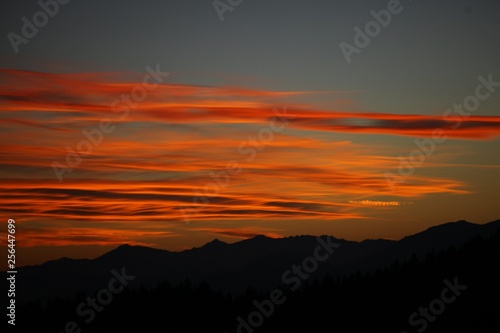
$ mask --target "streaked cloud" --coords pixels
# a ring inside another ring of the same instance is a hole
[[[354,201],[352,200],[348,202],[351,204],[365,206],[369,206],[390,207],[394,207],[401,206],[407,204],[412,204],[407,202],[391,201],[376,201],[368,200]]]
[[[24,246],[84,244],[112,245],[125,242],[133,244],[159,244],[162,238],[175,237],[180,226],[185,227],[183,214],[189,213],[193,229],[236,238],[247,238],[259,234],[275,237],[281,235],[280,230],[263,226],[245,225],[246,221],[292,220],[297,221],[329,221],[370,218],[365,207],[401,207],[408,198],[419,198],[434,194],[467,194],[471,192],[463,180],[419,174],[398,185],[394,193],[388,186],[383,172],[399,167],[399,160],[381,146],[344,140],[332,141],[327,135],[332,132],[410,136],[428,136],[437,127],[450,126],[438,116],[317,110],[310,105],[286,105],[286,113],[279,117],[287,122],[286,130],[274,133],[266,142],[259,141],[259,131],[267,126],[283,100],[290,96],[331,93],[348,94],[352,92],[269,91],[236,87],[209,87],[163,83],[153,90],[124,117],[111,110],[112,101],[129,93],[143,78],[137,73],[90,73],[54,74],[0,69],[0,142],[2,158],[0,165],[0,210],[22,221],[27,228],[23,237]],[[59,182],[52,167],[53,162],[65,163],[69,149],[75,149],[84,140],[89,140],[81,131],[92,131],[106,117],[117,129],[105,135],[89,154],[82,154],[82,162],[64,175],[64,181]],[[445,132],[450,137],[465,139],[489,139],[499,134],[500,116],[469,116],[460,128]],[[226,179],[224,174],[229,160],[237,163],[242,171]],[[214,225],[212,221],[231,221],[238,224],[233,229]],[[212,174],[222,174],[224,185],[218,185]],[[390,198],[386,201],[360,200],[359,198]]]
[[[280,230],[265,228],[250,227],[232,228],[203,228],[195,227],[194,230],[212,233],[216,235],[220,235],[235,238],[241,239],[245,239],[254,237],[258,235],[262,235],[266,236],[270,238],[279,238],[284,236],[276,231]]]
[[[131,90],[141,82],[138,74],[124,73],[95,73],[55,74],[2,69],[0,75],[6,84],[0,85],[0,107],[2,111],[21,111],[16,116],[4,115],[0,120],[0,124],[40,127],[55,131],[77,130],[75,124],[81,126],[88,122],[98,122],[104,117],[113,119],[120,124],[123,120],[110,110],[111,103],[124,94],[130,94]],[[334,93],[340,92],[308,91],[294,91],[290,92],[255,90],[236,87],[212,87],[171,84],[162,84],[148,93],[148,98],[137,107],[137,112],[131,112],[126,119],[127,122],[182,123],[221,123],[225,124],[262,123],[274,116],[270,100],[295,95]],[[460,119],[460,126],[455,129],[457,116],[445,118],[441,116],[379,113],[361,113],[324,110],[317,110],[307,106],[298,107],[288,106],[290,126],[294,128],[321,131],[430,137],[436,128],[444,129],[449,138],[476,139],[489,139],[500,135],[500,117],[473,115]],[[31,110],[31,116],[25,113]],[[44,114],[36,115],[37,111]]]

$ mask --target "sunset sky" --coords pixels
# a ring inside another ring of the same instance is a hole
[[[58,6],[46,20],[27,38],[23,37],[23,24],[44,19],[38,1],[0,1],[0,181],[0,213],[5,223],[10,217],[16,221],[17,265],[34,264],[64,256],[90,259],[124,243],[178,251],[202,245],[216,238],[230,243],[260,234],[275,237],[328,234],[351,240],[374,238],[398,239],[437,224],[464,219],[479,224],[499,219],[500,154],[500,2],[491,0],[400,1],[397,13],[362,47],[348,61],[340,46],[342,42],[355,46],[356,26],[363,32],[375,13],[388,9],[388,1],[246,0],[219,14],[211,0],[133,1],[72,1]],[[14,34],[24,41],[15,44]]]

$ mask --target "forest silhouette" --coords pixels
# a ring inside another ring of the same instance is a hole
[[[282,332],[286,331],[299,332],[360,332],[365,331],[404,332],[500,332],[500,322],[498,315],[500,311],[500,229],[494,236],[487,238],[476,236],[457,249],[453,247],[439,253],[429,252],[421,261],[414,255],[408,262],[394,262],[391,267],[373,272],[362,273],[358,272],[345,277],[327,277],[305,281],[299,290],[292,291],[283,285],[277,287],[284,291],[285,302],[274,306],[272,313],[269,308],[260,325],[253,327],[248,323],[249,315],[256,310],[255,302],[263,304],[269,297],[269,292],[248,288],[244,294],[236,295],[215,291],[206,283],[193,284],[189,279],[177,284],[164,281],[153,288],[123,289],[88,325],[81,319],[78,328],[83,332],[155,331],[159,329],[166,332]],[[38,300],[19,305],[17,327],[22,332],[34,331],[65,332],[66,322],[78,319],[74,309],[88,296],[80,291],[72,298],[53,297],[46,304]],[[439,298],[445,285],[443,281],[455,281],[468,287],[436,317],[425,324],[411,325],[408,318],[422,307],[428,307],[431,301]],[[241,325],[242,319],[247,325]]]

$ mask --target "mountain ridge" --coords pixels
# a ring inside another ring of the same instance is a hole
[[[476,224],[464,221],[451,222],[428,228],[421,232],[395,240],[365,240],[360,242],[341,239],[325,235],[317,236],[308,235],[273,238],[258,236],[233,243],[226,243],[216,239],[200,247],[177,252],[147,247],[124,244],[94,259],[76,259],[62,258],[34,266],[18,267],[19,301],[26,301],[38,298],[44,300],[54,296],[72,296],[79,291],[90,293],[103,287],[112,276],[110,271],[125,268],[127,273],[138,277],[130,285],[135,288],[140,286],[153,287],[163,280],[176,284],[188,279],[195,283],[207,282],[214,289],[231,293],[240,293],[250,286],[259,290],[267,290],[279,284],[283,273],[294,264],[299,264],[307,257],[312,256],[319,237],[326,241],[326,236],[341,245],[326,261],[321,263],[311,279],[320,278],[327,274],[331,276],[345,276],[358,271],[373,271],[387,267],[397,261],[402,262],[410,260],[412,255],[423,256],[430,252],[438,252],[453,247],[457,247],[476,236],[489,237],[500,228],[500,219],[486,224]]]

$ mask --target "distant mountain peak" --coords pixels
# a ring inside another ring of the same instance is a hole
[[[219,240],[219,239],[216,238],[214,239],[210,242],[207,244],[228,244],[224,242]]]
[[[252,238],[255,239],[270,239],[270,238],[264,235],[260,234],[261,235],[256,235]]]
[[[202,246],[202,248],[215,248],[227,245],[228,244],[216,238]]]
[[[267,244],[268,241],[272,241],[274,239],[263,235],[256,235],[254,236],[241,241],[243,242],[251,244]]]
[[[128,253],[134,250],[135,249],[141,248],[141,246],[134,246],[127,244],[121,244],[123,245],[119,245],[118,247],[111,251],[110,252],[124,253]]]

